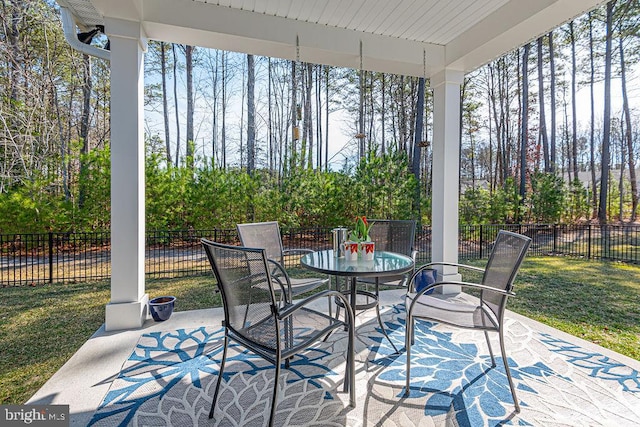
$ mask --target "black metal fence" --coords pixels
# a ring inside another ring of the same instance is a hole
[[[60,282],[78,282],[109,279],[110,275],[110,232],[78,233],[8,234],[0,235],[0,287]],[[460,226],[459,239],[459,258],[463,260],[487,258],[498,230],[504,229],[527,235],[533,239],[529,251],[530,255],[561,255],[594,259],[603,259],[634,263],[640,263],[640,226],[626,225],[503,224],[499,225]],[[202,237],[223,243],[236,244],[238,239],[235,229],[215,229],[209,230],[153,231],[146,233],[146,278],[169,278],[209,274],[209,267],[199,242]],[[320,250],[331,248],[331,228],[300,228],[283,231],[283,242],[286,247]],[[416,242],[419,264],[431,260],[431,227],[423,227],[417,231]]]

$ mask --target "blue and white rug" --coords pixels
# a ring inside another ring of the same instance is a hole
[[[512,425],[555,426],[640,426],[640,374],[637,370],[599,352],[595,346],[581,346],[578,340],[558,337],[534,327],[535,323],[508,318],[508,332],[505,337],[509,360],[522,410],[516,415],[502,362],[498,356],[493,369],[483,334],[422,322],[417,323],[416,342],[412,350],[412,374],[410,395],[404,398],[406,354],[396,354],[378,329],[374,311],[365,313],[357,330],[356,388],[357,408],[348,409],[348,395],[342,392],[345,361],[346,334],[334,333],[329,340],[303,353],[292,361],[290,369],[283,369],[275,426],[483,426]],[[99,426],[131,425],[136,426],[263,426],[268,415],[274,371],[270,364],[236,346],[229,356],[214,421],[208,417],[221,355],[222,328],[204,328],[160,332],[143,335],[89,424]],[[404,344],[404,307],[400,304],[383,310],[383,318],[391,338],[400,349]],[[495,335],[492,339],[494,352],[500,353]]]

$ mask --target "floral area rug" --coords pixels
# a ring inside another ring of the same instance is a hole
[[[356,409],[348,408],[348,394],[342,391],[345,364],[346,334],[339,332],[293,359],[289,369],[282,369],[275,426],[484,426],[512,425],[555,426],[640,426],[640,375],[638,371],[598,352],[535,329],[529,323],[507,318],[508,332],[505,338],[510,365],[522,411],[516,415],[501,358],[496,356],[497,367],[493,369],[483,333],[460,330],[418,321],[412,356],[411,387],[408,396],[404,395],[406,352],[396,354],[379,329],[371,309],[361,317],[356,333]],[[223,384],[213,421],[208,418],[222,351],[222,328],[203,328],[144,334],[91,420],[90,425],[101,426],[131,425],[136,426],[266,426],[272,393],[274,369],[270,364],[234,345],[229,351]],[[392,339],[401,350],[404,346],[404,306],[400,304],[383,310],[383,320]],[[500,355],[497,336],[492,336],[494,354]]]

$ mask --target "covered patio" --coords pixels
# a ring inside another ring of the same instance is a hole
[[[68,41],[83,52],[111,60],[111,259],[112,265],[111,300],[106,309],[105,327],[109,331],[141,327],[147,316],[148,295],[144,283],[145,228],[144,119],[144,56],[148,39],[228,50],[328,65],[429,78],[434,100],[433,127],[432,212],[432,261],[457,262],[460,110],[460,88],[465,74],[603,3],[603,0],[468,0],[452,2],[444,0],[384,2],[373,0],[342,2],[338,0],[298,1],[289,0],[225,1],[179,0],[59,0]],[[74,35],[103,25],[110,42],[110,51],[80,43]],[[445,280],[458,278],[456,268],[447,267],[439,272]]]
[[[621,355],[511,312],[507,312],[508,331],[506,337],[509,359],[522,410],[519,414],[515,412],[503,368],[492,368],[483,334],[457,331],[443,325],[420,324],[412,357],[413,373],[409,397],[403,394],[406,352],[396,354],[379,329],[373,309],[356,317],[356,409],[348,409],[348,393],[342,393],[345,335],[337,332],[328,342],[318,344],[293,360],[290,369],[284,371],[274,425],[356,426],[527,425],[602,425],[635,426],[640,418],[640,362]],[[222,425],[255,426],[266,425],[274,372],[273,367],[256,356],[231,351],[226,371],[228,375],[216,412],[217,424],[207,418],[220,363],[222,338],[222,308],[174,313],[166,322],[146,321],[141,329],[108,333],[102,328],[30,399],[29,404],[70,404],[72,425],[150,425],[183,426]],[[391,338],[400,349],[404,339],[404,321],[403,290],[382,292],[383,318]]]
[[[370,70],[429,78],[434,95],[432,261],[457,262],[460,105],[460,88],[465,74],[604,2],[600,0],[468,0],[453,2],[446,0],[381,2],[376,0],[295,2],[291,0],[222,1],[180,0],[59,0],[63,15],[68,34],[103,24],[110,41],[110,51],[72,42],[76,48],[111,61],[111,205],[112,265],[111,294],[104,325],[28,403],[70,405],[72,425],[207,425],[219,350],[222,309],[175,313],[167,322],[153,322],[147,313],[148,296],[145,290],[145,217],[143,76],[147,39],[166,41],[337,66]],[[324,358],[336,351],[333,347],[320,348],[321,371],[291,370],[275,423],[303,425],[492,425],[500,423],[547,425],[555,422],[569,425],[608,424],[633,425],[640,419],[640,386],[638,362],[509,312],[508,345],[523,408],[520,414],[514,413],[508,389],[497,369],[488,369],[485,341],[424,324],[425,337],[414,357],[425,361],[416,374],[415,388],[408,397],[402,397],[404,353],[396,354],[381,337],[373,315],[358,316],[357,409],[350,411],[340,385],[343,364]],[[260,388],[273,374],[242,354],[235,355],[238,366],[251,365],[258,375],[236,376],[238,396],[228,396],[225,411],[229,425],[262,425],[268,387]],[[387,291],[382,294],[383,315],[393,338],[402,346],[405,330],[401,292]],[[444,280],[460,277],[454,267],[439,271]],[[331,344],[340,349],[339,335]],[[311,415],[308,408],[322,409]]]

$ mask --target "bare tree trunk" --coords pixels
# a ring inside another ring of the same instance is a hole
[[[20,70],[19,62],[20,52],[19,40],[20,36],[18,25],[21,20],[20,11],[20,6],[21,0],[11,0],[11,16],[9,28],[7,30],[7,38],[9,43],[11,54],[9,59],[9,78],[10,82],[9,97],[11,101],[17,101],[19,96],[18,94]],[[2,5],[6,6],[5,1]]]
[[[292,83],[291,96],[291,120],[292,134],[290,150],[285,150],[285,164],[286,162],[286,156],[289,155],[289,161],[288,170],[293,169],[295,160],[296,145],[297,138],[299,138],[299,130],[297,126],[298,121],[297,106],[297,76],[296,74],[297,62],[292,60],[291,65],[291,79]]]
[[[89,124],[91,108],[92,80],[91,63],[91,59],[89,55],[83,54],[84,76],[82,89],[83,97],[83,106],[80,127],[80,138],[82,142],[81,153],[84,157],[90,152],[89,130]],[[80,179],[78,183],[79,187],[78,204],[79,208],[83,208],[86,197],[86,185],[84,179]],[[80,162],[80,176],[84,177],[87,169],[86,160],[81,155]]]
[[[568,181],[572,183],[572,172],[571,161],[572,163],[571,147],[569,131],[568,112],[567,105],[567,101],[566,86],[562,86],[563,96],[563,103],[564,121],[564,135],[562,140],[562,144],[561,151],[564,155],[563,158],[566,159],[567,165],[566,169],[567,173]],[[562,170],[564,173],[564,163],[562,166]]]
[[[187,167],[193,169],[194,165],[195,148],[194,131],[194,105],[193,82],[193,47],[188,44],[185,48],[186,76],[187,102],[187,117],[186,140],[186,149]]]
[[[160,42],[160,53],[161,71],[162,91],[163,113],[165,137],[165,142],[167,163],[168,167],[172,165],[172,161],[170,141],[169,116],[168,109],[167,83],[166,80],[166,45],[164,42]]]
[[[489,132],[488,139],[489,137],[488,163],[489,191],[492,195],[495,187],[495,182],[493,178],[494,174],[493,173],[494,169],[493,164],[493,138],[492,121],[493,119],[492,114],[492,110],[491,95],[489,89],[487,92],[487,108]]]
[[[490,78],[488,83],[489,85],[489,90],[488,92],[493,112],[493,119],[495,123],[496,147],[496,158],[495,175],[492,181],[493,183],[491,187],[495,189],[498,185],[502,183],[502,173],[501,169],[502,153],[502,127],[504,126],[504,122],[502,119],[502,107],[500,107],[500,115],[498,112],[498,104],[497,99],[501,97],[496,95],[496,84],[500,87],[500,77],[497,63],[489,64]],[[497,72],[499,76],[495,76]]]
[[[329,66],[325,66],[325,101],[326,103],[325,110],[326,108],[325,119],[325,163],[324,167],[325,171],[328,171],[329,157],[329,113],[330,109],[329,102],[330,104],[329,95],[329,76],[330,70]]]
[[[624,57],[623,40],[621,36],[619,39],[620,65],[621,79],[621,88],[623,99],[623,108],[626,128],[623,137],[626,141],[628,154],[628,162],[631,188],[632,206],[630,220],[632,223],[636,220],[638,201],[638,193],[634,151],[632,133],[632,127],[626,82],[626,66]]]
[[[592,219],[597,217],[598,196],[595,163],[595,117],[594,94],[594,87],[595,71],[593,41],[593,17],[591,11],[589,14],[589,41],[590,63],[590,145],[590,163],[592,187]]]
[[[321,95],[322,91],[321,84],[322,81],[321,76],[321,66],[319,65],[314,67],[315,69],[315,78],[316,82],[315,89],[315,106],[316,128],[316,139],[317,143],[316,158],[316,166],[320,171],[322,168],[323,146],[322,147],[323,141],[322,135],[323,131],[322,126],[322,104]]]
[[[543,58],[543,36],[537,39],[537,55],[538,76],[539,98],[539,128],[540,126],[539,132],[543,147],[544,169],[546,172],[550,172],[549,144],[546,125],[546,121],[544,87]]]
[[[175,166],[178,167],[179,165],[180,151],[180,130],[179,107],[178,97],[177,82],[177,64],[176,45],[172,43],[173,67],[173,76],[174,106],[175,110],[176,130],[176,143]]]
[[[420,161],[421,155],[420,145],[423,128],[424,119],[425,85],[425,80],[422,76],[418,81],[418,93],[415,111],[416,116],[414,138],[412,164],[412,170],[417,182],[420,182]]]
[[[556,171],[556,124],[557,126],[556,117],[556,85],[555,64],[555,60],[553,36],[553,30],[548,35],[548,40],[550,63],[550,95],[551,115],[550,138],[550,164],[552,173]]]
[[[240,105],[241,105],[240,117],[239,126],[240,148],[240,169],[244,168],[245,162],[245,157],[244,153],[245,149],[244,142],[244,125],[245,103],[245,98],[247,94],[247,88],[245,84],[245,79],[246,71],[243,63],[242,68],[242,80],[241,101]]]
[[[212,129],[211,134],[212,138],[211,155],[211,165],[215,166],[218,159],[218,142],[217,138],[218,132],[218,105],[219,99],[218,84],[219,80],[218,73],[218,60],[220,51],[215,49],[215,60],[214,65],[211,69],[212,75],[212,96],[213,100],[212,111]]]
[[[530,47],[530,43],[527,43],[524,47],[522,62],[522,114],[520,160],[520,203],[524,204],[526,193],[527,156],[528,138],[528,110],[529,106],[528,97],[529,88],[528,73],[528,66]]]
[[[386,152],[385,128],[385,124],[386,118],[385,120],[386,106],[385,97],[386,93],[385,78],[386,76],[384,72],[381,75],[381,117],[381,153],[383,156]]]
[[[227,149],[226,132],[226,120],[227,98],[227,82],[228,54],[224,50],[222,53],[222,82],[222,96],[221,139],[222,161],[222,168],[226,169],[227,162],[226,153]]]
[[[358,128],[358,148],[359,160],[363,158],[365,154],[364,151],[364,111],[364,80],[365,76],[364,71],[361,66],[361,68],[359,71],[359,105]]]
[[[620,128],[620,171],[618,184],[619,198],[619,214],[618,219],[621,224],[623,222],[624,202],[624,173],[626,161],[625,158],[625,127],[624,120],[619,120]]]
[[[578,158],[577,135],[577,117],[576,94],[576,77],[577,69],[576,62],[575,41],[574,22],[572,21],[569,23],[571,47],[572,69],[571,74],[572,78],[571,82],[572,124],[572,160],[574,180],[578,180]]]
[[[415,125],[412,165],[412,172],[418,185],[416,185],[413,204],[413,210],[417,212],[417,218],[421,218],[420,201],[420,171],[421,149],[420,143],[423,130],[424,116],[425,90],[425,78],[421,77],[418,81],[418,90],[415,111],[416,116]]]
[[[255,85],[255,73],[254,56],[247,54],[247,67],[248,71],[247,84],[247,171],[249,175],[253,174],[255,167]]]
[[[268,56],[268,123],[268,148],[269,152],[268,157],[269,172],[274,172],[274,162],[275,156],[273,140],[273,124],[272,101],[272,58]]]
[[[303,133],[307,136],[306,143],[307,154],[306,163],[306,167],[310,170],[313,166],[313,150],[314,142],[313,131],[312,110],[311,103],[313,79],[313,66],[310,62],[305,65],[307,69],[305,103],[304,124],[305,132]],[[300,162],[304,165],[305,159],[303,155]]]
[[[61,174],[63,181],[63,189],[65,197],[65,200],[70,200],[70,196],[71,196],[69,187],[68,170],[67,141],[65,139],[62,122],[62,113],[60,109],[59,101],[56,87],[52,83],[52,87],[56,112],[56,116],[60,141],[60,147],[61,165],[62,169]]]
[[[606,224],[607,220],[608,178],[609,180],[610,154],[610,145],[611,91],[612,44],[613,20],[613,11],[615,0],[607,3],[606,12],[606,37],[605,60],[604,93],[603,136],[601,181],[601,188],[599,201],[598,218],[601,224]]]

